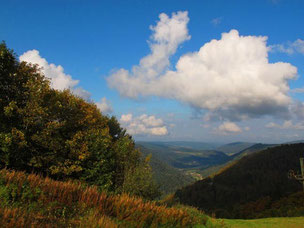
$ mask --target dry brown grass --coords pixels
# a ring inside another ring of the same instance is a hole
[[[31,190],[42,207],[45,205],[55,205],[50,207],[46,213],[43,207],[42,214],[38,209],[30,210],[24,204],[20,207],[9,207],[0,204],[0,221],[5,223],[6,227],[29,227],[33,226],[46,227],[52,226],[53,227],[64,225],[84,227],[116,227],[120,226],[125,227],[157,227],[161,226],[170,227],[190,227],[195,224],[203,222],[195,216],[190,215],[187,211],[183,209],[158,205],[154,202],[147,202],[140,198],[130,196],[125,194],[119,195],[113,195],[98,191],[96,186],[85,187],[79,182],[65,181],[67,182],[56,181],[33,174],[26,174],[22,172],[10,171],[4,169],[0,171],[0,184],[8,187],[12,185],[17,186],[17,195],[20,194],[20,202],[22,203],[23,196],[22,196],[25,186]],[[65,210],[69,210],[69,215]],[[25,202],[32,203],[30,201]]]

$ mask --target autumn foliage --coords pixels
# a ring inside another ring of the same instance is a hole
[[[152,199],[159,194],[151,175],[142,175],[150,172],[149,165],[134,146],[134,141],[119,124],[116,118],[103,115],[97,108],[95,104],[72,94],[69,90],[59,91],[51,88],[49,80],[43,75],[37,66],[18,61],[14,53],[6,47],[5,43],[0,43],[0,169],[4,168],[37,173],[59,180],[77,179],[89,184],[95,184],[99,189],[118,193],[126,191],[130,193]],[[130,184],[134,179],[142,181],[130,188]]]

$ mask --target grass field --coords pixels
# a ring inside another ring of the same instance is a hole
[[[228,227],[236,228],[251,227],[255,228],[256,227],[261,228],[265,227],[278,228],[304,228],[304,217],[290,217],[286,218],[274,218],[256,219],[250,220],[228,219],[224,219],[223,221],[227,226]]]

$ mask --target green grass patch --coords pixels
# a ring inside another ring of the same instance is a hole
[[[229,227],[237,228],[250,227],[254,228],[256,227],[261,228],[265,227],[274,228],[303,228],[304,226],[304,217],[284,217],[282,218],[273,218],[255,219],[251,220],[231,219],[223,219],[224,224],[226,224],[228,228]]]

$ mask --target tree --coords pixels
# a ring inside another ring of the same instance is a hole
[[[51,88],[50,83],[41,72],[37,66],[22,62],[18,62],[15,54],[6,47],[5,43],[0,43],[0,152],[0,168],[6,167],[12,169],[41,173],[56,179],[63,180],[69,178],[79,179],[98,186],[102,189],[110,191],[124,191],[122,186],[128,182],[130,170],[146,169],[147,165],[141,157],[141,153],[136,149],[131,136],[127,134],[125,129],[121,128],[116,118],[103,116],[94,104],[72,94],[69,90],[59,91]],[[136,189],[137,185],[132,187]]]
[[[160,197],[161,193],[159,189],[159,187],[154,180],[152,176],[152,171],[149,162],[151,158],[151,154],[149,156],[145,158],[144,162],[141,162],[140,165],[133,168],[129,168],[126,173],[126,177],[122,187],[122,190],[131,194],[143,197],[144,198],[152,200],[158,197]],[[136,188],[133,187],[136,186]]]

